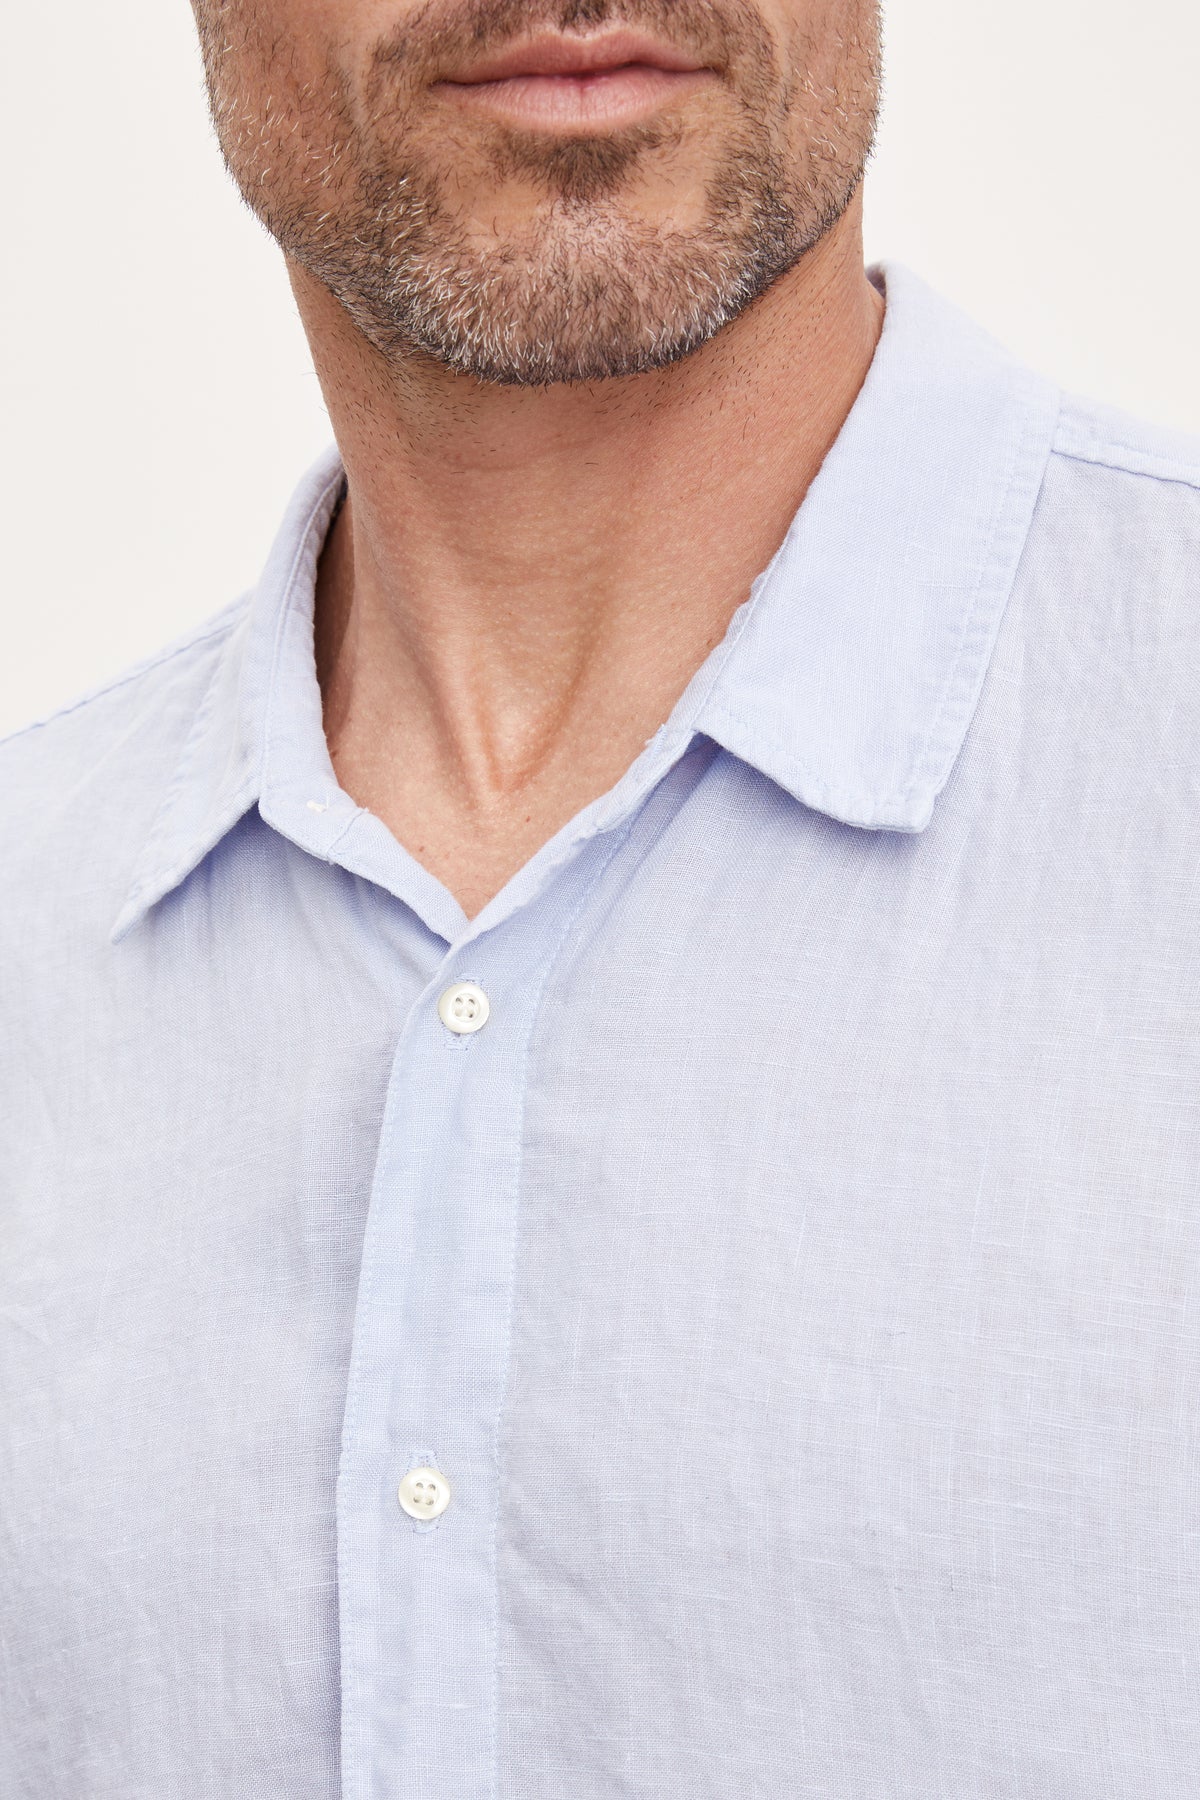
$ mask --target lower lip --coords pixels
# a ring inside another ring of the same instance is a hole
[[[440,82],[437,88],[460,104],[527,128],[570,130],[611,127],[629,123],[693,92],[713,77],[706,69],[673,71],[645,64],[631,64],[584,74],[522,75],[476,83]]]

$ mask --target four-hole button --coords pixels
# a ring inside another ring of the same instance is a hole
[[[487,996],[479,986],[469,981],[461,981],[453,984],[444,991],[438,1000],[438,1013],[444,1025],[455,1034],[473,1033],[481,1029],[489,1017],[490,1008]]]
[[[400,1505],[409,1516],[422,1520],[435,1518],[445,1511],[450,1499],[449,1485],[444,1475],[429,1466],[422,1466],[408,1471],[399,1485],[398,1494]]]

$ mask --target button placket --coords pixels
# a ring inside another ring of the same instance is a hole
[[[456,969],[454,947],[412,1008],[394,1055],[364,1253],[339,1497],[339,1537],[346,1556],[377,1571],[369,1588],[347,1586],[342,1597],[344,1786],[347,1800],[410,1800],[401,1770],[410,1754],[423,1769],[443,1764],[453,1788],[420,1787],[422,1800],[451,1800],[487,1790],[493,1767],[495,1433],[503,1395],[518,1200],[523,1052],[541,987],[520,977],[520,948],[506,936],[490,938],[488,962]],[[400,1785],[378,1786],[385,1766]]]
[[[338,1491],[342,1696],[342,1765],[344,1800],[455,1800],[494,1793],[496,1775],[496,1522],[502,1471],[499,1458],[519,1236],[524,1091],[529,1047],[543,995],[583,908],[632,828],[632,818],[562,871],[554,915],[526,907],[469,943],[487,952],[470,976],[452,966],[467,945],[450,943],[441,971],[417,998],[395,1051],[364,1245]],[[405,1517],[397,1486],[418,1468],[446,1474],[450,1505],[436,1520]],[[481,990],[488,1002],[489,1028],[455,1032],[440,1017],[438,999],[463,982]],[[355,1568],[371,1571],[369,1580],[353,1580]],[[472,1055],[447,1058],[448,1046]]]

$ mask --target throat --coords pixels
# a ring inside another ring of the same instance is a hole
[[[383,822],[397,842],[452,895],[468,919],[473,919],[560,830],[619,781],[641,752],[656,726],[619,742],[609,730],[596,741],[564,744],[548,769],[532,780],[481,804],[466,793],[454,771],[425,762],[419,745],[398,734],[391,748],[348,734],[331,755],[340,786],[353,800]]]

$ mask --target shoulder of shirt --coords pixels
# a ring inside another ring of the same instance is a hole
[[[0,737],[0,763],[19,760],[27,751],[36,759],[42,750],[51,758],[71,745],[94,750],[115,733],[121,733],[132,718],[150,717],[155,694],[193,675],[201,682],[206,678],[220,649],[246,610],[251,595],[244,594],[163,647],[51,710]]]
[[[1200,491],[1200,435],[1161,426],[1124,411],[1069,392],[1063,397],[1052,455],[1149,480]]]

